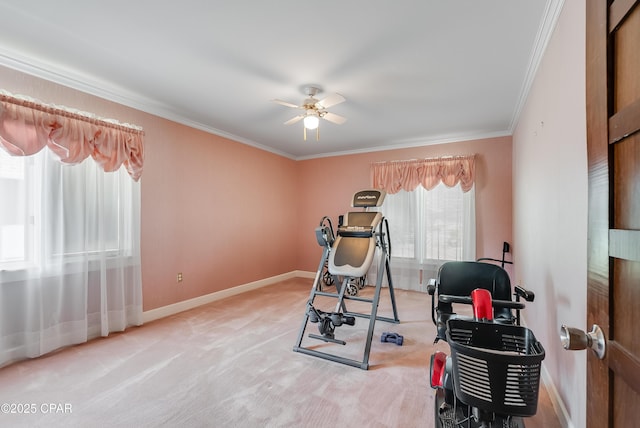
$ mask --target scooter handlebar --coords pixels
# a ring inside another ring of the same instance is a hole
[[[515,294],[523,298],[527,301],[529,302],[533,302],[535,298],[535,293],[532,291],[528,290],[521,286],[518,285],[514,287]]]
[[[438,298],[440,302],[445,303],[453,303],[468,304],[472,304],[472,298],[467,296],[443,295],[439,295]],[[492,307],[498,307],[514,309],[525,309],[525,303],[503,300],[492,300]]]

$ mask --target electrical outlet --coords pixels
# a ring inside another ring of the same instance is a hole
[[[182,272],[179,272],[177,275],[177,282],[179,283],[183,281],[183,276]]]

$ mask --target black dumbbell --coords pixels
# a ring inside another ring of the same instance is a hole
[[[398,346],[402,346],[403,342],[403,336],[396,333],[383,332],[381,336],[381,342],[387,342],[396,343]]]

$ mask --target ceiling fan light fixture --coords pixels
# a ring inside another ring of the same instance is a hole
[[[315,114],[309,114],[304,117],[304,128],[312,130],[318,128],[319,124],[319,117]]]
[[[337,124],[343,124],[346,120],[346,118],[327,111],[326,109],[333,106],[344,102],[345,98],[341,95],[336,93],[328,96],[320,100],[315,99],[315,95],[322,91],[320,88],[315,86],[306,86],[302,89],[307,96],[302,105],[298,105],[285,101],[275,99],[272,101],[287,107],[304,110],[302,113],[284,122],[285,125],[289,125],[303,121],[303,135],[305,142],[307,139],[307,130],[315,131],[316,135],[316,140],[319,140],[319,123],[321,119]]]

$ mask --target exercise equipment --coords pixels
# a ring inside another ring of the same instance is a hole
[[[307,313],[309,317],[309,321],[313,323],[319,323],[318,326],[321,336],[314,335],[310,334],[309,336],[316,339],[327,341],[331,341],[335,343],[342,343],[343,341],[336,340],[334,334],[335,328],[346,324],[351,326],[355,325],[355,317],[351,316],[345,316],[344,314],[337,312],[328,313],[317,309],[310,304],[308,306]]]
[[[366,275],[358,278],[353,277],[349,279],[348,284],[347,282],[345,293],[350,296],[357,296],[360,289],[363,289],[366,285]],[[323,246],[326,244],[323,242],[324,236],[331,236],[329,245],[330,247],[335,239],[331,219],[325,215],[321,221],[321,226],[325,225],[326,229],[320,232],[320,237],[317,236],[319,245]],[[328,265],[328,260],[326,260],[322,272],[321,281],[318,285],[320,291],[322,291],[325,286],[334,286],[336,281],[333,275],[329,272]],[[343,226],[344,217],[342,214],[339,218],[339,228]]]
[[[398,346],[402,346],[403,344],[403,336],[399,334],[390,332],[383,332],[381,336],[381,342],[385,343],[386,342],[394,343],[398,345]]]
[[[328,216],[324,216],[315,231],[316,239],[323,250],[309,297],[294,351],[367,370],[369,366],[369,355],[376,321],[399,323],[390,268],[390,253],[391,249],[388,223],[381,213],[376,211],[367,211],[368,207],[381,207],[385,194],[382,190],[365,190],[354,193],[351,206],[365,211],[349,212],[343,215],[335,237],[332,222]],[[356,318],[364,318],[369,320],[367,335],[364,347],[362,360],[356,360],[325,352],[302,345],[306,328],[309,323],[318,325],[319,334],[308,334],[309,338],[333,344],[346,345],[346,341],[336,338],[336,327],[355,325]],[[376,257],[379,260],[373,298],[358,297],[358,289],[364,288],[366,275]],[[380,316],[377,314],[384,277],[386,279],[394,318]],[[333,311],[324,311],[315,307],[314,303],[317,296],[336,298],[337,302]],[[371,304],[371,313],[351,312],[347,310],[346,300],[353,300]],[[336,292],[323,291],[322,285],[336,284]]]

